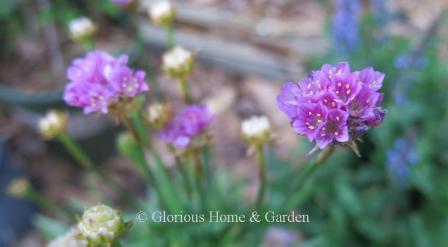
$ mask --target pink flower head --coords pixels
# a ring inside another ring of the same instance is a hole
[[[380,107],[383,97],[382,93],[377,92],[382,86],[385,74],[375,71],[370,66],[360,71],[351,71],[349,64],[345,61],[334,66],[326,64],[319,71],[312,71],[306,79],[296,83],[289,82],[284,85],[277,99],[278,106],[290,119],[292,126],[298,134],[306,136],[311,141],[315,140],[318,147],[322,149],[331,144],[342,143],[347,143],[357,139],[370,128],[381,124],[385,116],[385,111]]]
[[[161,139],[177,147],[177,148],[184,149],[188,147],[194,139],[204,132],[209,125],[213,117],[209,110],[204,106],[196,105],[192,105],[187,107],[181,112],[170,122],[164,128],[161,133]]]
[[[64,99],[67,104],[73,106],[83,108],[85,113],[97,112],[108,113],[110,106],[122,99],[127,98],[133,98],[138,94],[150,90],[145,80],[145,72],[139,70],[135,72],[127,66],[128,58],[125,54],[116,58],[103,51],[94,51],[88,53],[85,57],[75,59],[67,70],[67,76],[69,83],[66,87],[64,93]]]

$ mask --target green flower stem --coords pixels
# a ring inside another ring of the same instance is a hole
[[[329,146],[321,152],[318,156],[315,161],[305,166],[303,172],[301,172],[291,187],[292,189],[292,195],[287,198],[286,208],[292,208],[298,205],[304,201],[310,194],[313,187],[312,185],[313,183],[314,177],[312,176],[318,166],[323,163],[331,156],[334,151],[334,146]]]
[[[135,131],[139,136],[142,141],[144,146],[149,146],[150,144],[150,140],[147,133],[147,128],[146,130],[145,125],[141,117],[141,116],[140,112],[136,111],[134,112],[133,112],[131,117],[131,121],[135,129]]]
[[[87,52],[93,50],[95,47],[95,42],[93,38],[94,37],[87,37],[83,39],[79,42],[83,45],[84,50]]]
[[[154,173],[156,179],[159,184],[160,191],[163,195],[167,205],[172,212],[179,212],[182,208],[180,203],[179,198],[174,187],[170,181],[167,170],[160,156],[152,147],[149,151],[150,154],[153,158],[155,162]]]
[[[193,164],[194,166],[194,177],[195,185],[197,189],[198,197],[200,203],[205,211],[207,205],[206,204],[206,194],[204,190],[204,186],[203,181],[204,178],[203,173],[203,166],[200,155],[202,150],[197,150],[192,153]]]
[[[174,41],[173,32],[173,28],[171,24],[169,24],[164,27],[166,35],[167,48],[168,47],[170,49],[174,47]]]
[[[256,156],[259,172],[260,187],[258,191],[256,202],[256,209],[259,209],[263,201],[266,190],[266,164],[264,152],[263,145],[260,145],[256,147]]]
[[[185,78],[181,78],[177,81],[179,81],[179,85],[181,89],[183,95],[184,101],[184,102],[188,104],[193,103],[193,101],[190,90],[187,83],[187,79]]]
[[[130,195],[127,191],[108,176],[95,166],[87,155],[77,143],[73,139],[71,136],[64,132],[58,136],[59,141],[60,141],[77,162],[81,164],[85,169],[94,174],[99,178],[106,184],[112,188],[117,192],[124,198],[136,206],[141,207],[140,203],[134,198],[130,196]]]
[[[24,198],[29,200],[41,207],[46,209],[50,212],[54,212],[58,214],[59,214],[67,219],[72,219],[73,217],[71,213],[56,203],[50,200],[45,196],[36,191],[32,188],[28,188],[24,195],[23,196]]]

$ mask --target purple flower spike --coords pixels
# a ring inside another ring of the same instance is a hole
[[[209,110],[204,106],[196,105],[192,105],[187,107],[181,112],[169,123],[164,128],[161,133],[161,139],[171,144],[180,149],[184,149],[190,146],[190,145],[197,137],[203,133],[210,124],[213,117]]]
[[[70,82],[66,87],[64,93],[64,99],[66,103],[72,106],[83,108],[86,114],[94,112],[108,113],[111,106],[126,98],[132,98],[141,93],[150,89],[145,81],[145,73],[142,71],[134,71],[127,66],[128,58],[125,54],[116,58],[103,51],[94,51],[89,53],[83,58],[79,58],[74,60],[67,70],[67,77]]]
[[[312,71],[308,77],[298,83],[285,83],[277,99],[280,110],[287,114],[293,127],[298,134],[306,136],[311,141],[316,141],[318,147],[322,149],[331,144],[348,144],[359,138],[371,127],[377,126],[383,122],[386,113],[381,107],[383,97],[382,93],[377,92],[382,86],[384,74],[376,71],[369,67],[359,71],[351,71],[349,64],[345,61],[334,66],[326,64],[319,71]]]

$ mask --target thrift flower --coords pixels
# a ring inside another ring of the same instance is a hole
[[[153,103],[146,108],[146,112],[144,114],[144,118],[151,127],[159,129],[166,125],[171,119],[173,114],[173,110],[171,104]]]
[[[69,24],[69,29],[71,38],[76,41],[85,39],[90,37],[95,33],[96,29],[97,29],[95,25],[89,18],[85,17],[80,17],[78,18],[70,21]]]
[[[68,115],[65,113],[60,112],[56,111],[49,111],[43,118],[39,119],[38,124],[38,129],[40,133],[44,139],[52,139],[64,132],[67,126],[68,119]]]
[[[115,239],[119,237],[123,232],[125,230],[129,227],[128,223],[125,223],[120,213],[106,205],[98,205],[87,209],[83,214],[82,218],[78,225],[79,230],[80,232],[81,238],[87,240],[88,244],[94,246],[108,246],[113,243]]]
[[[73,227],[65,234],[50,242],[47,246],[48,247],[87,247],[87,241],[85,240],[80,238],[80,233],[78,228],[74,227]]]
[[[385,116],[385,112],[380,106],[383,99],[383,94],[378,92],[382,85],[384,74],[376,71],[369,67],[359,71],[351,71],[348,62],[341,62],[334,67],[327,64],[323,65],[321,70],[311,72],[308,77],[298,83],[289,82],[284,85],[277,99],[278,106],[290,119],[292,126],[298,134],[306,136],[309,141],[316,141],[317,146],[322,149],[331,144],[351,144],[370,128],[381,124]]]
[[[189,51],[181,47],[177,46],[165,53],[162,58],[163,62],[163,67],[166,74],[173,78],[180,80],[186,79],[191,73],[194,66],[194,55]]]
[[[174,9],[172,5],[169,1],[162,1],[152,4],[148,10],[148,12],[152,20],[156,25],[163,26],[167,26],[171,25],[175,17],[175,13]]]
[[[145,72],[139,70],[135,71],[127,66],[128,60],[128,55],[122,55],[116,58],[105,52],[97,50],[98,51],[89,52],[85,57],[76,59],[72,63],[67,70],[67,76],[70,82],[66,87],[64,93],[64,100],[69,105],[82,108],[86,114],[94,112],[108,113],[110,109],[118,105],[119,103],[128,101],[140,93],[150,90],[145,80]]]
[[[270,141],[271,137],[271,126],[269,120],[266,116],[254,116],[245,120],[241,124],[241,129],[243,138],[250,144],[257,145],[261,145],[266,143]]]
[[[204,143],[208,140],[204,140],[205,131],[210,124],[213,117],[209,110],[205,106],[195,105],[190,105],[181,112],[171,121],[165,126],[161,133],[161,139],[167,142],[177,148],[183,150],[189,148],[196,148],[204,145]]]

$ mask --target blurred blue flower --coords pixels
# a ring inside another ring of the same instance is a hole
[[[333,40],[335,52],[342,55],[348,55],[354,52],[358,49],[359,45],[359,21],[358,16],[361,9],[361,4],[360,0],[335,0],[336,2],[337,11],[333,17],[333,21],[332,25],[333,29]]]
[[[410,174],[410,170],[411,166],[417,163],[418,159],[418,155],[410,138],[400,138],[395,141],[394,147],[387,151],[387,170],[395,184],[399,187],[405,186],[408,180]]]

